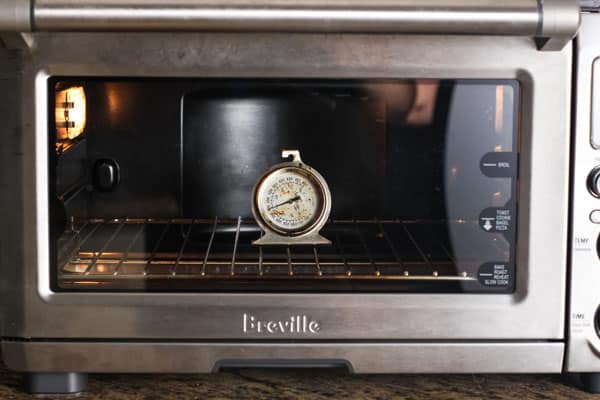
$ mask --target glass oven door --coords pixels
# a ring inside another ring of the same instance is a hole
[[[518,272],[516,259],[520,86],[516,80],[443,80],[171,79],[55,76],[48,80],[51,265],[52,288],[56,291],[325,292],[513,293]],[[281,162],[281,149],[299,149],[303,160],[322,174],[331,191],[331,214],[321,233],[332,244],[271,246],[253,245],[262,234],[250,209],[254,186],[267,169]]]

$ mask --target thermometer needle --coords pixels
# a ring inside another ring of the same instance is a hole
[[[298,195],[296,195],[296,196],[283,202],[268,208],[268,211],[270,211],[283,205],[289,204],[297,201],[301,199],[302,198]]]

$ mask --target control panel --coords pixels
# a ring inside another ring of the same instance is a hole
[[[583,13],[582,18],[582,26],[578,37],[576,49],[578,60],[575,83],[577,96],[574,100],[576,104],[574,141],[574,157],[572,163],[574,170],[572,181],[572,204],[570,248],[570,301],[568,317],[568,347],[565,365],[568,372],[600,373],[600,256],[598,250],[600,243],[600,40],[600,13]]]

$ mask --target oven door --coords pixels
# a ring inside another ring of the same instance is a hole
[[[126,340],[142,343],[205,343],[204,363],[146,367],[138,365],[136,370],[205,370],[226,359],[344,359],[357,371],[381,371],[372,357],[386,358],[386,349],[402,349],[412,362],[389,369],[477,371],[557,371],[561,370],[565,299],[571,54],[570,45],[557,52],[539,52],[530,39],[510,37],[281,34],[99,34],[35,34],[22,73],[21,126],[22,154],[8,159],[23,166],[22,206],[12,205],[21,212],[6,216],[23,240],[22,256],[3,264],[10,304],[3,336],[35,340],[70,339],[84,343]],[[279,147],[290,143],[300,149],[308,162],[329,177],[334,201],[332,219],[322,232],[335,245],[301,250],[294,248],[263,249],[250,245],[260,234],[247,210],[253,178],[278,160]],[[69,152],[72,145],[72,164],[93,172],[82,187],[57,181],[57,152]],[[54,109],[76,107],[78,87],[86,88],[87,122],[81,137],[74,133],[77,124]],[[329,156],[298,131],[312,125],[320,132],[336,132],[321,138]],[[97,350],[72,368],[105,369]],[[436,352],[449,351],[465,360],[464,365],[439,364]],[[156,139],[168,118],[177,122],[176,135]],[[60,204],[61,195],[85,196],[84,207]],[[249,135],[252,123],[264,127],[272,142]],[[273,344],[247,349],[247,339]],[[122,233],[127,233],[119,251],[112,248]],[[182,358],[187,350],[171,348],[172,354]],[[127,122],[138,116],[145,129]],[[235,196],[240,191],[247,193],[248,204]],[[28,368],[27,364],[12,357],[15,367]],[[491,353],[499,364],[482,362]],[[45,369],[60,368],[45,358]],[[219,195],[206,199],[205,187]],[[82,145],[94,155],[77,153]],[[131,245],[139,234],[144,245]],[[287,340],[306,344],[287,347]],[[178,87],[174,109],[172,87]],[[339,152],[350,152],[344,164]],[[338,173],[345,168],[355,179]],[[238,171],[250,165],[248,176]],[[222,171],[223,180],[211,179]]]

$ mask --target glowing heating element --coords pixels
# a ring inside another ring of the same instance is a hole
[[[55,111],[55,115],[57,139],[64,140],[75,139],[83,133],[86,125],[86,97],[83,87],[79,86],[75,87],[70,87],[56,92],[55,102],[56,106]]]

